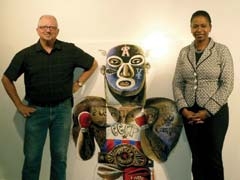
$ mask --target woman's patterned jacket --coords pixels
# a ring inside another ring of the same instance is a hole
[[[225,45],[215,42],[211,39],[207,47],[200,58],[196,64],[194,41],[189,45],[185,47],[180,51],[176,66],[175,72],[173,80],[173,94],[177,104],[178,110],[179,110],[185,107],[189,107],[193,106],[195,102],[200,106],[208,110],[211,114],[215,114],[223,105],[227,103],[228,98],[232,91],[233,90],[234,78],[233,62],[231,54],[229,50]]]

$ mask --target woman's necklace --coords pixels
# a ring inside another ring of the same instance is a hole
[[[195,49],[195,51],[198,55],[199,54],[203,53],[204,49],[203,50],[199,50]]]
[[[203,53],[208,44],[209,44],[210,40],[209,38],[206,42],[198,43],[196,41],[195,46],[195,51],[198,55],[199,54]]]

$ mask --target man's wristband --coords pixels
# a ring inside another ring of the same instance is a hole
[[[80,81],[77,81],[79,87],[82,87],[83,85],[84,84]]]

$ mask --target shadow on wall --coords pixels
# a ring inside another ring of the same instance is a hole
[[[16,129],[19,135],[19,136],[23,141],[24,137],[25,123],[25,118],[17,111],[16,110],[13,121]],[[26,103],[26,101],[24,100],[22,100],[25,105]]]
[[[168,159],[165,163],[162,164],[164,171],[166,174],[167,180],[176,180],[176,178],[179,178],[179,180],[190,180],[192,179],[191,174],[191,154],[186,137],[185,132],[183,127],[181,135],[179,139],[178,143],[171,153]]]

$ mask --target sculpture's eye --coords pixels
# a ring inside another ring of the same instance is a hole
[[[108,58],[107,62],[109,66],[115,67],[119,67],[122,63],[122,59],[121,59],[118,57],[112,57]]]
[[[131,60],[131,64],[142,64],[140,63],[144,60],[140,58],[135,58]]]
[[[142,66],[143,65],[145,61],[143,56],[139,55],[135,55],[137,56],[133,56],[130,60],[129,63],[133,66]]]

